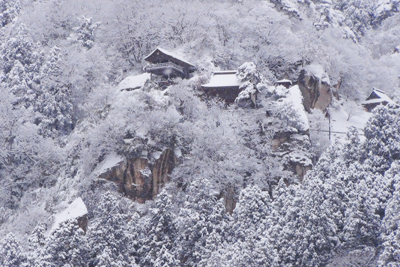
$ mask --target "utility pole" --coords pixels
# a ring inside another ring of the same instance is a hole
[[[331,141],[331,119],[330,108],[327,108],[328,115],[329,121],[329,131],[328,129],[329,133],[329,141]]]

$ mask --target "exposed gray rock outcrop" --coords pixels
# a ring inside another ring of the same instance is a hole
[[[285,169],[292,172],[297,175],[300,179],[302,181],[307,172],[312,169],[311,153],[309,152],[310,148],[309,132],[308,131],[304,132],[279,132],[274,135],[272,142],[272,146],[275,155],[285,160]]]
[[[99,178],[105,179],[114,182],[118,185],[119,191],[127,197],[137,201],[143,203],[147,200],[153,199],[159,192],[165,184],[169,181],[169,177],[176,164],[176,158],[173,150],[169,149],[165,149],[157,160],[152,164],[149,159],[141,157],[127,158],[105,172],[99,175]]]
[[[305,70],[302,70],[298,79],[298,85],[300,89],[303,96],[303,104],[306,111],[309,112],[313,109],[316,108],[324,111],[328,107],[332,100],[332,96],[330,88],[329,80],[324,79],[312,73]]]

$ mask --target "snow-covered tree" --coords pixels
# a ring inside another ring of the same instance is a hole
[[[10,233],[7,235],[1,240],[0,245],[0,265],[3,266],[24,266],[26,262],[26,256],[23,251],[21,247],[16,240],[14,234]]]
[[[365,160],[364,161],[365,166],[371,169],[372,172],[377,172],[382,174],[390,168],[391,163],[395,160],[400,158],[400,122],[398,114],[399,110],[396,106],[389,107],[381,105],[374,109],[374,116],[371,117],[364,130],[366,139],[362,156]]]
[[[21,5],[19,0],[1,0],[0,3],[0,28],[5,26],[9,24],[14,21],[14,20],[19,14],[21,9]]]
[[[63,71],[61,64],[62,60],[61,52],[58,47],[53,47],[50,51],[45,63],[42,68],[41,90],[42,92],[35,105],[35,108],[39,113],[35,119],[36,124],[40,125],[42,135],[51,137],[68,134],[73,128],[74,123],[73,120],[73,108],[71,92],[71,85],[64,82],[62,77]]]
[[[82,15],[79,19],[80,26],[73,28],[73,32],[70,36],[69,38],[72,42],[76,42],[79,43],[85,48],[89,50],[90,49],[94,46],[95,37],[95,33],[96,29],[100,26],[100,22],[93,23],[92,18],[87,18],[83,16]]]
[[[130,255],[134,252],[135,248],[129,246],[133,245],[132,238],[135,233],[130,233],[129,231],[134,229],[128,229],[128,215],[123,213],[123,212],[119,206],[119,199],[115,196],[108,192],[103,195],[101,202],[94,212],[95,216],[96,216],[89,230],[88,238],[91,257],[91,261],[94,266],[102,266],[107,265],[107,262],[112,264],[109,266],[130,266],[134,262]]]
[[[88,252],[87,239],[82,229],[78,225],[77,220],[73,219],[62,223],[54,230],[46,240],[46,243],[42,249],[40,249],[39,257],[35,261],[35,266],[86,266],[88,258]]]
[[[18,103],[27,108],[33,105],[37,98],[40,92],[39,83],[40,85],[40,71],[44,58],[43,52],[38,45],[31,38],[26,28],[23,24],[15,24],[13,34],[0,47],[0,68],[2,72],[0,76],[0,81],[4,87],[13,92],[18,98]]]
[[[167,267],[172,262],[176,261],[169,256],[177,257],[171,253],[177,232],[174,220],[174,214],[172,211],[172,206],[171,197],[166,190],[162,190],[158,196],[155,203],[155,208],[151,210],[152,214],[149,222],[145,227],[144,234],[139,242],[139,248],[138,252],[140,265],[149,266],[153,266],[157,263],[158,266],[163,266],[165,263]]]
[[[250,186],[241,191],[239,201],[234,211],[233,216],[235,220],[232,227],[231,234],[233,237],[233,245],[229,249],[234,249],[238,251],[242,251],[248,257],[236,258],[234,266],[246,266],[250,265],[255,266],[261,266],[265,265],[272,266],[277,266],[277,255],[269,236],[267,235],[267,230],[272,226],[271,215],[272,205],[268,191],[262,191],[256,186]]]
[[[183,266],[192,266],[197,264],[202,260],[204,261],[206,257],[210,255],[209,246],[212,245],[216,247],[220,244],[209,244],[207,239],[211,234],[223,236],[227,229],[228,219],[225,209],[221,201],[217,201],[217,192],[208,179],[203,179],[199,180],[195,180],[190,184],[187,192],[188,196],[176,219],[176,226],[178,234],[176,241],[176,250],[175,254],[178,255]]]

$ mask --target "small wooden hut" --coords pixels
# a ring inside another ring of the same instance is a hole
[[[373,87],[373,91],[370,94],[366,99],[366,100],[361,103],[365,109],[369,112],[370,112],[376,107],[381,104],[384,105],[390,104],[394,104],[396,103],[392,100],[391,100],[389,96],[387,96],[385,92],[381,90],[374,88]]]
[[[291,87],[292,85],[292,81],[287,79],[281,79],[283,80],[279,80],[275,82],[275,86],[281,85],[287,88]]]

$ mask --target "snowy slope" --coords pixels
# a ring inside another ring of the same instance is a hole
[[[124,159],[122,156],[115,154],[117,153],[112,153],[108,155],[107,155],[103,161],[98,165],[94,171],[94,174],[98,175],[103,173],[111,168],[115,166],[119,163],[125,160]]]
[[[57,228],[60,224],[64,222],[72,219],[76,219],[87,214],[88,212],[86,206],[83,201],[79,196],[78,198],[71,203],[66,209],[59,213],[54,216],[54,222],[51,228],[50,233]]]
[[[352,117],[347,121],[348,114],[344,111],[340,109],[331,109],[331,129],[332,133],[331,138],[331,143],[333,143],[337,140],[340,142],[344,142],[346,137],[347,132],[349,127],[352,126],[356,127],[359,131],[361,140],[364,138],[363,134],[363,130],[365,125],[368,120],[373,114],[368,112],[363,111],[357,114]]]

